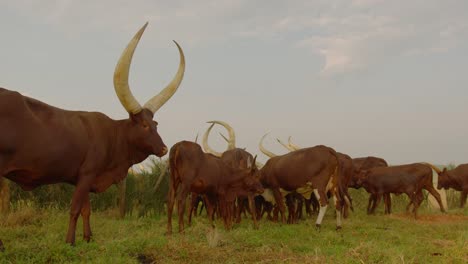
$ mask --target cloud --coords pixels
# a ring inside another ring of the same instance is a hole
[[[209,45],[214,42],[227,42],[238,39],[262,39],[271,41],[286,40],[293,47],[310,50],[313,54],[324,57],[324,63],[321,70],[321,74],[338,74],[374,66],[392,57],[417,55],[436,52],[444,52],[466,42],[468,18],[464,12],[468,7],[468,1],[440,1],[430,0],[424,1],[340,0],[291,1],[286,3],[267,1],[225,0],[177,1],[152,1],[148,0],[134,1],[113,0],[93,1],[50,0],[34,1],[17,0],[4,3],[14,11],[35,22],[39,22],[62,29],[67,34],[75,34],[79,36],[82,32],[110,30],[124,31],[132,34],[146,19],[158,28],[158,32],[152,37],[164,39],[184,39],[185,45]]]

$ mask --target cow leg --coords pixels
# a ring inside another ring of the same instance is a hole
[[[283,197],[279,189],[280,188],[274,188],[273,190],[272,188],[273,196],[274,196],[277,207],[281,215],[281,221],[282,223],[286,223],[285,214],[285,205]]]
[[[432,196],[434,196],[438,203],[440,207],[441,212],[445,212],[440,195],[437,190],[435,190],[432,184],[432,183],[425,188]]]
[[[421,196],[422,196],[422,192],[420,191],[417,193],[410,193],[409,197],[410,195],[411,202],[413,205],[413,210],[414,218],[417,219],[417,210],[419,206],[418,197]]]
[[[319,229],[320,229],[320,227],[327,209],[328,203],[326,195],[327,194],[323,191],[319,191],[318,189],[314,189],[314,193],[320,204],[320,207],[318,216],[316,220],[316,228]]]
[[[188,187],[182,186],[181,192],[178,193],[177,198],[178,219],[179,227],[179,233],[183,232],[184,228],[184,215],[186,207],[186,203],[187,197],[189,192]]]
[[[391,214],[391,198],[390,193],[386,193],[382,196],[384,196],[384,200],[385,214]]]
[[[207,194],[205,197],[205,203],[207,212],[210,225],[210,226],[214,228],[214,224],[213,223],[214,219],[214,215],[215,207],[214,209],[215,204],[214,199],[210,198]]]
[[[336,218],[337,224],[336,229],[338,230],[342,228],[341,211],[341,207],[342,207],[338,200],[336,195],[333,195],[333,199],[335,207],[336,213]]]
[[[167,206],[168,214],[167,233],[168,235],[172,234],[172,217],[175,200],[175,196],[176,192],[178,186],[172,183],[172,179],[171,181],[168,196]]]
[[[297,197],[297,205],[296,216],[296,220],[295,222],[300,219],[303,219],[303,212],[304,198],[303,196],[298,194]]]
[[[90,224],[90,219],[91,207],[89,197],[89,193],[86,193],[81,211],[81,215],[83,220],[83,237],[86,242],[89,242],[92,235]]]
[[[195,215],[197,210],[199,200],[198,199],[198,194],[194,193],[191,193],[191,202],[189,206],[188,215],[188,224],[190,227],[192,218],[193,211],[195,211]]]
[[[464,206],[465,206],[468,194],[468,190],[463,190],[461,194],[460,208],[464,208]]]
[[[378,193],[380,194],[373,194],[372,193],[371,198],[373,198],[373,203],[369,213],[367,214],[375,214],[375,211],[380,202],[380,201],[382,198],[382,194]]]
[[[293,219],[295,212],[295,203],[294,198],[292,193],[290,193],[285,196],[286,202],[286,204],[288,208],[288,217],[287,222],[288,224],[292,224],[293,223]]]
[[[374,194],[370,194],[369,196],[367,209],[367,213],[368,215],[371,214],[371,208],[373,207],[374,199],[375,201]]]
[[[72,198],[71,208],[70,213],[69,226],[66,239],[66,243],[73,245],[75,245],[75,236],[77,220],[79,216],[84,203],[86,199],[85,199],[89,192],[89,182],[85,180],[86,181],[79,182],[77,185]]]
[[[248,200],[249,208],[251,212],[252,218],[254,225],[254,229],[258,229],[259,228],[257,220],[257,214],[256,207],[253,195],[251,194],[248,195]]]
[[[309,217],[312,215],[311,200],[309,199],[304,199],[304,201],[306,213]]]

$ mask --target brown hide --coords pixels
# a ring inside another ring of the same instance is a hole
[[[336,173],[340,174],[339,159],[336,152],[331,148],[321,145],[316,147],[305,148],[282,155],[270,158],[259,172],[261,181],[264,187],[272,189],[279,210],[281,214],[282,222],[285,222],[285,207],[280,188],[289,191],[294,191],[299,188],[309,185],[318,190],[319,198],[321,206],[327,206],[328,202],[326,194],[327,190],[327,185],[330,181],[333,185],[331,189],[333,193],[338,199],[340,204],[345,195],[344,186],[340,186],[341,182],[337,180]],[[332,175],[336,178],[331,181]]]
[[[443,171],[439,173],[438,182],[438,189],[444,188],[445,189],[452,188],[458,191],[462,191],[460,203],[460,207],[464,207],[466,202],[468,191],[468,164],[461,164],[452,170],[448,170],[444,169]]]
[[[199,145],[195,143],[187,141],[183,141],[175,144],[171,149],[169,156],[169,161],[171,173],[171,178],[170,189],[168,199],[168,233],[172,233],[172,213],[175,200],[177,198],[178,205],[179,225],[179,232],[183,231],[184,227],[183,215],[184,215],[186,199],[189,193],[203,194],[206,198],[209,218],[212,222],[214,210],[213,204],[218,198],[221,212],[225,221],[225,225],[228,225],[231,209],[227,207],[233,204],[235,197],[242,195],[246,196],[250,193],[262,193],[263,189],[259,181],[254,175],[256,171],[255,168],[241,169],[230,167],[220,159],[213,155],[204,153]]]
[[[384,194],[389,193],[393,193],[397,194],[406,193],[409,197],[414,207],[413,212],[415,217],[417,217],[417,210],[422,200],[422,189],[425,189],[431,193],[437,200],[442,212],[444,210],[439,193],[434,188],[432,182],[432,168],[427,165],[419,163],[415,163],[398,166],[382,167],[373,168],[366,171],[361,171],[358,177],[357,183],[365,188],[366,191],[379,197]]]

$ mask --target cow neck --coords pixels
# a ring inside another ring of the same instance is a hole
[[[115,130],[116,136],[116,141],[111,153],[120,153],[114,155],[120,158],[120,160],[115,160],[120,164],[124,164],[127,168],[133,165],[141,162],[147,158],[151,153],[145,153],[137,148],[130,140],[128,136],[128,132],[132,125],[130,119],[126,119],[122,120],[119,120],[117,126]]]
[[[223,163],[225,168],[226,169],[228,173],[226,174],[230,176],[228,177],[226,177],[226,183],[229,185],[234,184],[240,181],[246,177],[246,174],[242,172],[246,169],[244,169],[234,168]]]

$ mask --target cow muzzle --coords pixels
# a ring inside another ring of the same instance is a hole
[[[165,145],[164,148],[163,146],[161,150],[157,155],[158,157],[162,157],[164,156],[168,153],[168,149]]]

